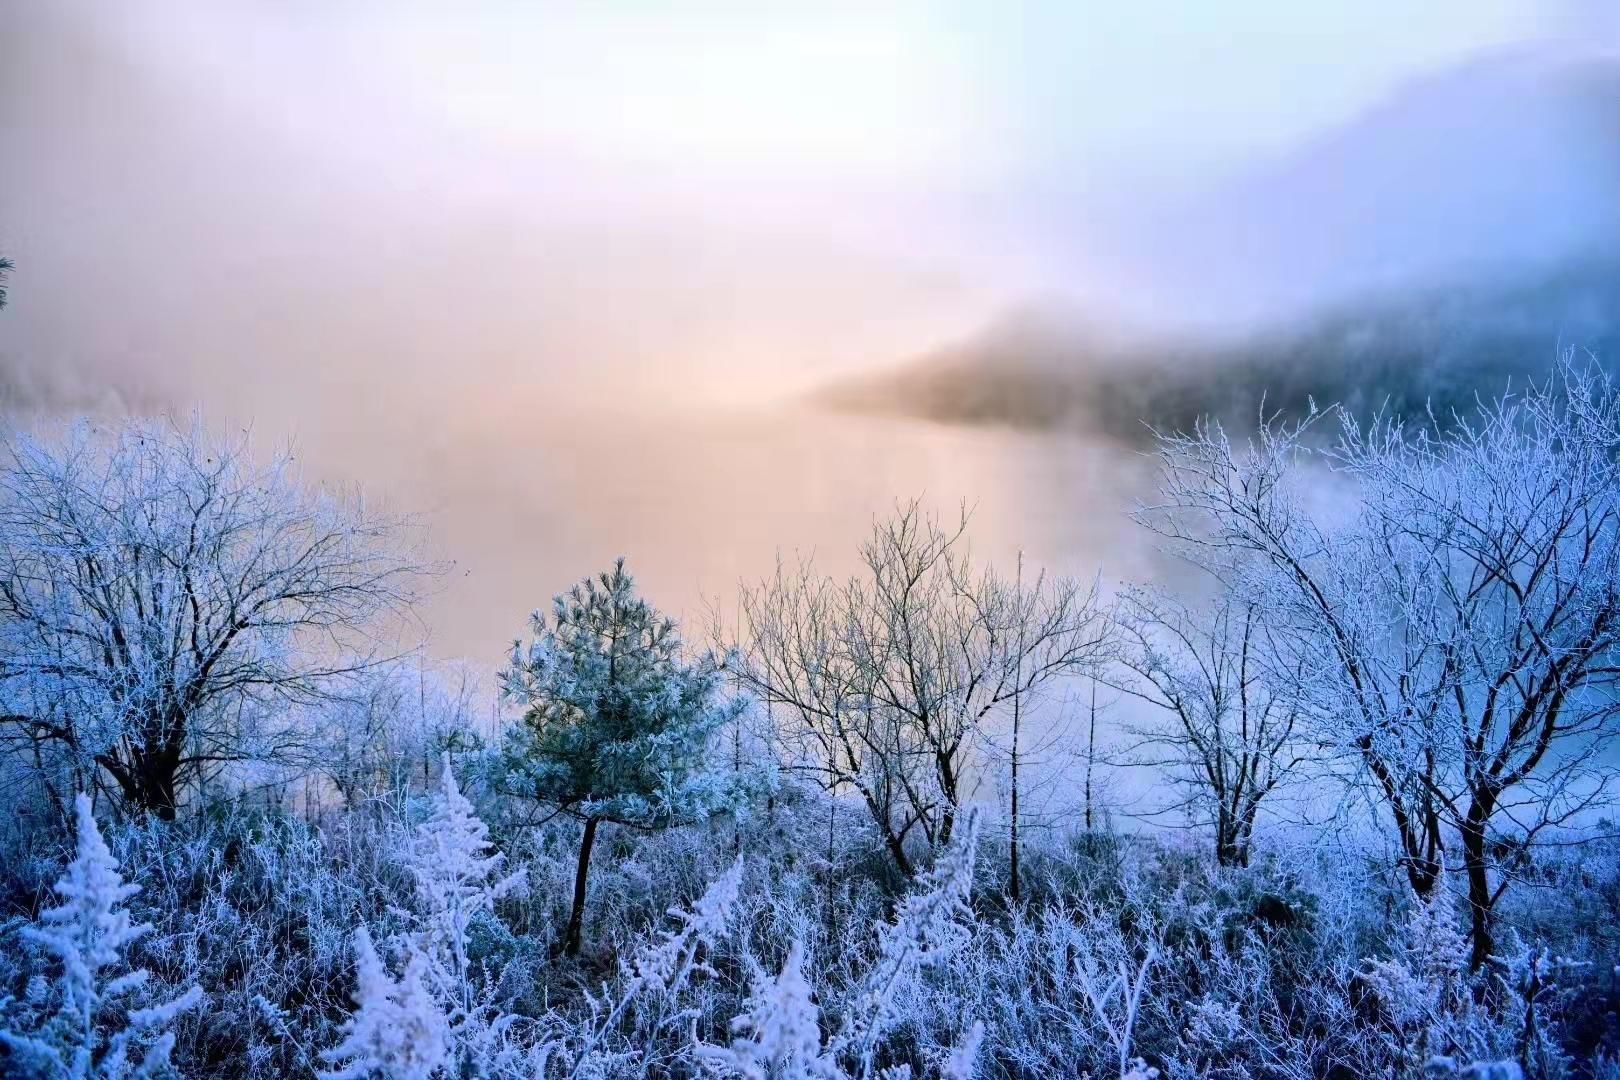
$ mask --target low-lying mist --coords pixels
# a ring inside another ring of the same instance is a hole
[[[581,61],[558,84],[526,82],[548,33],[578,33],[579,19],[541,20],[522,41],[469,22],[463,40],[437,42],[422,7],[397,13],[424,35],[407,40],[362,3],[295,17],[253,4],[108,5],[22,0],[0,38],[0,253],[17,262],[0,325],[0,405],[25,423],[85,413],[170,413],[294,446],[311,478],[352,484],[422,518],[455,571],[421,614],[433,652],[494,665],[531,608],[623,553],[663,608],[691,616],[793,553],[814,551],[830,571],[847,566],[873,518],[913,495],[947,512],[966,500],[985,555],[1116,579],[1157,572],[1124,514],[1148,480],[1129,446],[1147,422],[1181,427],[1202,413],[1249,418],[1266,402],[1446,403],[1549,364],[1561,343],[1606,351],[1619,305],[1614,264],[1571,252],[1612,252],[1620,206],[1608,60],[1488,55],[1403,90],[1346,125],[1324,106],[1315,137],[1279,148],[1275,115],[1223,132],[1222,167],[1181,168],[1171,146],[1196,123],[1194,74],[1151,101],[1062,100],[976,53],[927,70],[894,69],[918,44],[905,25],[880,27],[835,70],[864,88],[827,99],[821,54],[782,31],[586,28],[614,78]],[[1121,129],[1120,109],[1158,139],[1138,169],[1178,178],[1169,193],[1094,176],[1087,140]],[[1409,55],[1341,76],[1339,106],[1419,65]],[[1021,128],[1031,93],[1066,151],[1047,155],[1050,131]],[[872,374],[951,341],[968,341],[894,377]],[[1449,62],[1481,33],[1426,45],[1428,62]],[[868,415],[802,407],[804,395],[837,381],[827,400]],[[637,58],[668,61],[634,88],[619,85]],[[977,329],[1020,305],[1095,318],[1036,315]],[[1490,277],[1440,277],[1459,258],[1478,258]],[[756,51],[774,42],[792,71],[774,73]],[[915,417],[1028,428],[990,431],[915,421]],[[762,78],[780,98],[735,105]],[[736,55],[690,50],[706,34]],[[919,136],[898,148],[879,122]]]
[[[1252,426],[1262,412],[1292,415],[1337,403],[1363,419],[1378,411],[1416,418],[1432,410],[1441,420],[1531,380],[1542,381],[1566,352],[1607,365],[1620,355],[1620,262],[1592,259],[1507,280],[1383,295],[1270,326],[1237,331],[1161,335],[1095,330],[1039,312],[1008,318],[969,340],[890,372],[828,387],[818,398],[834,408],[1038,430],[1086,430],[1135,444],[1148,440],[1152,430],[1186,430],[1206,416],[1240,429]]]

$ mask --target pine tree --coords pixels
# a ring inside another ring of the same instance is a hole
[[[147,924],[133,924],[124,903],[139,891],[139,886],[125,882],[96,825],[88,796],[82,793],[75,800],[77,835],[76,856],[54,888],[63,903],[40,913],[40,925],[23,929],[26,937],[54,956],[62,964],[56,1011],[30,1035],[0,1029],[0,1042],[16,1057],[42,1070],[41,1075],[77,1080],[111,1080],[126,1076],[149,1077],[168,1067],[175,1036],[165,1029],[179,1014],[201,1002],[203,992],[195,985],[170,1001],[131,1008],[128,999],[147,984],[151,974],[143,968],[112,976],[112,971],[125,963],[125,950],[152,928]],[[132,1055],[145,1047],[137,1065]]]
[[[448,1061],[448,1025],[424,982],[427,960],[418,950],[412,952],[401,979],[397,982],[389,975],[364,925],[354,935],[357,970],[356,1011],[346,1023],[343,1041],[322,1056],[341,1067],[321,1075],[322,1080],[361,1080],[378,1074],[392,1080],[429,1080]]]
[[[599,824],[606,822],[656,830],[703,819],[739,800],[725,770],[711,767],[709,752],[716,733],[740,714],[741,701],[723,696],[720,665],[711,654],[689,662],[674,624],[638,596],[620,558],[612,570],[586,580],[555,600],[550,623],[538,612],[533,618],[534,639],[526,650],[518,642],[502,681],[506,694],[526,705],[522,720],[509,734],[503,756],[503,784],[509,792],[548,803],[583,822],[570,917],[559,950],[570,955],[579,953],[590,858]]]

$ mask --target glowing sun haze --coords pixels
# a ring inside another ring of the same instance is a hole
[[[1585,28],[1584,8],[1498,0],[1300,5],[1281,2],[927,4],[205,3],[196,0],[22,1],[8,12],[0,140],[8,165],[0,201],[8,253],[18,260],[16,340],[78,353],[164,356],[165,382],[209,377],[225,341],[260,362],[365,365],[384,355],[401,390],[425,381],[436,394],[447,354],[475,384],[545,376],[556,388],[595,393],[604,371],[622,375],[612,390],[662,400],[673,390],[741,401],[806,387],[836,371],[914,353],[1035,295],[1106,290],[1109,274],[1080,253],[1090,224],[1151,213],[1156,200],[1199,189],[1366,108],[1407,78],[1485,49]],[[240,311],[242,288],[302,311],[302,329]],[[30,291],[53,299],[72,288],[77,304],[24,303]],[[116,286],[138,277],[150,286],[137,298]],[[221,264],[241,275],[225,296]]]
[[[1362,114],[1409,81],[1488,51],[1614,34],[1603,5],[1494,0],[1179,3],[432,3],[407,0],[11,0],[0,33],[0,249],[17,263],[0,339],[7,392],[68,411],[112,395],[139,406],[206,410],[211,420],[296,438],[315,472],[363,482],[432,518],[438,539],[466,568],[429,617],[451,654],[490,658],[532,605],[618,552],[628,552],[670,607],[764,569],[778,544],[842,552],[896,494],[991,500],[981,518],[1005,529],[991,543],[1089,567],[1113,521],[1113,459],[1056,455],[1032,440],[818,420],[780,423],[759,404],[971,334],[1012,306],[1057,295],[1099,305],[1125,278],[1094,244]],[[1091,494],[1083,524],[1047,500],[1071,480]],[[753,410],[740,426],[722,427],[691,406],[721,402]]]

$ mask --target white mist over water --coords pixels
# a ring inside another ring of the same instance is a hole
[[[1104,5],[837,7],[799,11],[722,3],[612,11],[592,5],[273,4],[24,0],[9,7],[0,44],[0,251],[16,260],[11,307],[0,315],[0,388],[10,404],[61,412],[89,404],[190,412],[272,442],[294,438],[312,475],[360,483],[401,509],[421,509],[456,573],[423,613],[436,653],[491,663],[532,607],[622,552],[659,603],[682,615],[768,569],[777,552],[814,549],[831,570],[846,566],[874,516],[915,495],[948,512],[960,499],[976,505],[974,537],[1003,566],[1022,545],[1033,563],[1116,579],[1148,573],[1145,544],[1123,517],[1144,463],[1128,453],[1081,440],[804,414],[779,403],[840,373],[873,368],[962,336],[1030,295],[1149,295],[1163,267],[1114,265],[1092,249],[1353,117],[1420,76],[1496,48],[1547,47],[1612,31],[1597,7],[1509,2],[1323,5],[1162,3],[1129,17]],[[1164,318],[1176,319],[1235,272],[1152,296]]]

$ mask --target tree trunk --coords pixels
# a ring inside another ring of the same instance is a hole
[[[1258,808],[1258,796],[1239,818],[1237,833],[1237,865],[1246,869],[1250,864],[1255,820]]]
[[[1009,854],[1010,868],[1009,892],[1012,903],[1016,906],[1021,902],[1021,888],[1019,834],[1019,801],[1018,772],[1019,766],[1017,742],[1018,737],[1017,700],[1015,696],[1015,716],[1013,744],[1011,790],[1010,825],[1011,829]]]
[[[1425,901],[1432,895],[1443,869],[1441,858],[1443,847],[1438,816],[1431,807],[1418,805],[1414,812],[1421,816],[1416,821],[1403,804],[1391,801],[1391,806],[1402,845],[1404,869],[1415,895]]]
[[[566,956],[578,956],[581,946],[583,914],[586,899],[589,862],[599,820],[592,817],[586,819],[577,862],[572,903],[568,924],[559,951]]]
[[[173,822],[177,816],[176,772],[178,754],[161,751],[140,762],[141,771],[140,776],[142,810],[155,814],[162,821]]]
[[[891,829],[885,827],[884,832],[885,841],[900,873],[908,879],[914,875],[914,869],[904,849],[903,839],[895,834]]]
[[[1218,802],[1215,826],[1216,853],[1218,866],[1229,867],[1238,865],[1237,847],[1235,835],[1236,829],[1234,816],[1229,810],[1223,798]]]
[[[1019,647],[1013,697],[1010,812],[1009,891],[1012,903],[1016,906],[1021,902],[1021,894],[1019,816],[1020,811],[1019,798],[1019,743],[1021,719],[1022,660],[1024,653],[1024,628],[1027,620],[1020,619]],[[1020,610],[1022,610],[1022,568],[1023,556],[1020,550],[1018,560],[1018,585]]]
[[[1487,792],[1476,792],[1460,830],[1468,889],[1470,915],[1471,969],[1476,971],[1483,967],[1495,950],[1492,929],[1492,899],[1490,886],[1486,826],[1494,806],[1494,796]]]
[[[1088,835],[1093,831],[1093,770],[1095,758],[1096,708],[1096,679],[1093,678],[1091,688],[1087,759],[1084,784],[1084,811],[1085,829]]]
[[[175,747],[149,754],[139,750],[132,751],[128,762],[113,754],[99,755],[96,760],[116,781],[128,812],[139,819],[155,814],[161,821],[172,822],[177,818],[177,781],[179,749]]]

